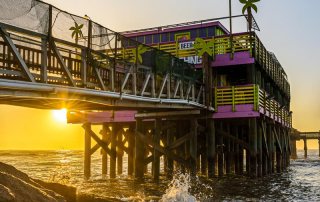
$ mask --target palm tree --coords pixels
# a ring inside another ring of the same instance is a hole
[[[75,36],[75,43],[78,44],[79,38],[84,36],[83,35],[83,34],[81,29],[83,28],[83,24],[78,25],[78,24],[76,21],[74,26],[69,28],[69,30],[73,31],[71,36],[72,36],[73,39]]]
[[[244,4],[242,11],[242,12],[244,15],[246,10],[247,11],[249,24],[249,30],[251,33],[252,25],[252,8],[257,14],[258,9],[256,5],[254,4],[256,3],[260,1],[261,0],[239,0],[240,2],[240,3]]]

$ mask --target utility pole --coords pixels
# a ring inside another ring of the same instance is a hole
[[[233,58],[233,38],[232,33],[233,35],[232,26],[232,7],[231,0],[229,0],[229,16],[230,32],[230,56],[232,60]]]

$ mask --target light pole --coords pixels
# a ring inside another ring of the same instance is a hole
[[[232,7],[231,0],[229,0],[229,17],[230,33],[230,56],[232,60],[233,58],[233,38],[232,33],[233,35],[232,26]]]

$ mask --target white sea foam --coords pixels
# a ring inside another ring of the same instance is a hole
[[[175,174],[172,180],[169,184],[167,189],[166,189],[165,193],[162,197],[161,202],[195,202],[197,201],[196,198],[189,193],[189,189],[191,188],[191,182],[190,175],[188,174],[176,173],[178,174]]]

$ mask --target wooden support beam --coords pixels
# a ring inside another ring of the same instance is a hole
[[[134,171],[134,155],[135,139],[135,134],[133,126],[130,126],[128,130],[127,129],[128,143],[128,152],[127,150],[128,158],[128,175],[131,176],[133,175]]]
[[[197,119],[193,119],[191,120],[190,121],[191,132],[190,145],[190,172],[191,176],[196,176],[197,169],[196,165],[197,167],[196,161],[197,163],[197,131],[198,123]]]
[[[166,165],[166,170],[165,170],[167,178],[170,179],[173,177],[174,165],[173,161],[170,157],[169,159],[166,155],[166,159],[167,163],[166,161],[167,167]],[[166,145],[164,146],[168,146],[169,143],[174,141],[174,137],[173,130],[172,128],[168,128],[167,131],[165,139],[166,137]]]
[[[102,176],[105,177],[106,177],[108,170],[108,158],[107,154],[103,149],[102,151]],[[107,146],[109,141],[110,142],[109,140],[108,142],[109,137],[110,137],[108,133],[106,132],[109,130],[107,125],[105,124],[103,124],[102,127],[103,127],[101,132],[102,138],[102,140]]]
[[[263,150],[262,145],[263,145],[262,143],[263,137],[262,122],[261,124],[262,120],[260,119],[256,120],[259,122],[260,122],[257,127],[257,133],[258,131],[257,136],[257,175],[258,177],[262,177],[262,156]]]
[[[192,135],[190,131],[189,133],[185,135],[180,137],[173,142],[172,144],[168,145],[166,149],[171,150],[175,149],[182,145],[183,144],[187,141],[190,140],[190,139]]]
[[[230,134],[228,134],[223,131],[223,126],[221,122],[220,125],[219,129],[216,129],[218,140],[217,150],[218,158],[218,176],[221,177],[223,176],[224,172],[224,150],[223,137]]]
[[[208,132],[205,134],[207,135],[206,139],[207,157],[208,172],[207,176],[212,179],[215,175],[215,171],[216,149],[216,142],[215,127],[215,123],[213,119],[208,119]]]
[[[225,138],[224,141],[225,141],[226,149],[225,147],[226,151],[225,160],[226,174],[230,174],[231,172],[231,142],[229,138]],[[230,133],[230,124],[227,124],[227,133],[231,136],[229,137],[234,137],[232,138],[237,139],[232,135]]]
[[[94,147],[93,146],[90,150],[90,155],[94,154],[100,147],[100,145],[99,144],[95,144]]]
[[[250,158],[250,176],[252,177],[256,177],[257,175],[257,122],[256,118],[253,118],[249,119],[249,144],[250,148],[249,152]]]
[[[84,125],[85,133],[85,137],[84,160],[84,175],[85,179],[89,179],[91,175],[91,152],[90,154],[91,147],[91,135],[90,137],[91,124],[88,123]]]
[[[2,27],[0,25],[0,33],[4,41],[8,46],[14,56],[17,60],[22,71],[29,81],[34,82],[36,82],[33,76],[29,70],[29,69],[26,64],[24,60],[21,56],[17,48],[10,37],[9,33]]]
[[[47,38],[43,37],[42,39],[41,37],[41,68],[40,72],[41,76],[41,82],[43,83],[47,83],[47,71],[48,55],[48,43]]]
[[[57,58],[57,60],[58,62],[65,74],[69,83],[70,84],[75,87],[76,87],[76,84],[72,77],[72,75],[69,70],[64,61],[55,43],[53,39],[49,40],[50,46],[53,52]]]
[[[160,181],[159,180],[160,172],[160,154],[158,150],[154,147],[153,150],[153,173],[152,171],[153,176],[153,180],[156,182]],[[162,120],[158,118],[155,121],[155,127],[153,139],[154,145],[160,145],[160,138],[161,134]]]
[[[117,132],[119,129],[115,124],[111,124],[112,130],[110,131],[111,141],[110,159],[110,178],[115,178],[116,176],[116,167],[117,149]]]
[[[238,139],[235,137],[231,135],[227,132],[224,131],[224,130],[217,128],[216,130],[219,134],[220,135],[224,137],[225,138],[231,139],[232,140],[237,143],[241,145],[246,149],[249,149],[250,145],[249,147],[249,144],[244,141],[240,139]]]
[[[83,48],[81,50],[81,64],[80,68],[81,76],[82,85],[83,87],[87,87],[87,61],[88,63],[87,58],[87,50]]]
[[[144,175],[144,156],[145,150],[144,143],[143,141],[146,137],[144,133],[143,123],[141,119],[137,119],[136,121],[135,140],[135,144],[134,163],[134,174],[136,179],[142,179]]]
[[[117,173],[118,175],[122,175],[123,169],[123,158],[124,152],[123,148],[124,148],[125,141],[123,141],[123,128],[121,128],[123,127],[119,128],[116,135],[117,137],[117,144],[116,142],[117,148]]]
[[[303,139],[304,145],[304,158],[307,158],[308,154],[307,140],[306,138]]]
[[[91,129],[91,124],[87,123],[86,123],[81,127],[83,127],[88,135],[97,142],[104,151],[109,155],[111,154],[111,150],[108,148],[108,144],[104,143]]]

